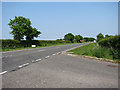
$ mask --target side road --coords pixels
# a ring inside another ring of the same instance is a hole
[[[41,60],[28,66],[22,68],[15,71],[10,72],[5,74],[3,74],[2,78],[3,80],[2,85],[3,83],[3,88],[118,88],[118,65],[113,63],[95,60],[93,58],[93,60],[85,58],[82,58],[74,56],[70,56],[62,54],[57,54],[59,55],[53,55],[48,58]]]

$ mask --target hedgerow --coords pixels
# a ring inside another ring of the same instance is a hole
[[[2,49],[11,48],[16,48],[27,47],[31,47],[31,45],[41,46],[45,46],[50,45],[62,43],[71,43],[69,41],[57,40],[34,40],[30,41],[26,40],[20,40],[22,41],[8,39],[6,40],[0,40],[2,43]]]
[[[118,59],[119,58],[120,60],[120,53],[119,55],[120,51],[120,35],[115,35],[117,36],[108,37],[110,38],[105,38],[99,41],[98,44],[102,47],[106,47],[110,48],[113,52],[112,54],[114,54],[114,58]]]

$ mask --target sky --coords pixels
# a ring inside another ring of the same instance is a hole
[[[100,33],[111,35],[117,35],[118,33],[118,3],[116,2],[2,2],[2,39],[13,39],[13,36],[10,34],[11,30],[8,24],[10,21],[11,18],[12,20],[16,17],[14,16],[22,16],[26,18],[29,18],[32,23],[32,26],[36,28],[43,33],[39,35],[41,36],[36,39],[38,40],[54,40],[62,38],[63,39],[65,34],[69,33],[73,33],[75,35],[81,35],[84,37],[92,37],[96,38],[96,35]]]

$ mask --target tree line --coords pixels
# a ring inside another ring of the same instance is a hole
[[[11,20],[10,18],[10,22],[8,24],[12,30],[12,31],[9,33],[13,35],[14,40],[16,40],[20,41],[24,39],[25,37],[25,39],[30,41],[33,40],[34,40],[35,36],[37,39],[41,33],[41,32],[37,30],[38,29],[32,27],[30,19],[26,18],[22,16],[17,16],[19,17],[15,16],[15,19]],[[60,40],[64,40],[72,42],[73,43],[76,39],[76,42],[81,43],[79,42],[86,41],[84,42],[93,41],[96,39],[87,37],[84,38],[80,35],[75,35],[75,36],[71,33],[69,33],[65,35],[64,38],[65,39],[58,39]]]
[[[75,36],[71,33],[69,33],[65,35],[63,40],[70,41],[72,43],[76,42],[79,43],[86,42],[90,42],[96,40],[95,38],[89,37],[84,37],[80,35],[75,35]]]
[[[15,17],[12,21],[10,18],[10,22],[8,24],[12,30],[12,31],[9,33],[13,35],[14,40],[16,40],[20,41],[24,39],[24,38],[29,41],[34,40],[34,38],[40,37],[38,36],[42,33],[37,29],[32,27],[32,23],[31,23],[30,19],[26,18],[22,16],[17,16],[19,17],[15,16]],[[95,38],[89,37],[84,37],[80,35],[75,35],[75,36],[71,33],[69,33],[65,35],[64,38],[65,39],[56,39],[59,40],[63,40],[70,41],[72,43],[76,42],[79,43],[84,42],[88,42],[96,40]],[[105,35],[105,37],[104,37],[102,33],[99,33],[97,36],[97,42],[104,38],[112,37],[110,36],[112,35]]]
[[[100,32],[97,36],[97,42],[98,42],[103,39],[111,37],[114,37],[111,35],[105,35],[105,36],[101,33]]]

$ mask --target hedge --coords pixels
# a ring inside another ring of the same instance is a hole
[[[31,47],[31,45],[42,46],[46,46],[51,44],[51,45],[55,44],[64,43],[70,43],[70,41],[54,40],[31,40],[33,41],[21,40],[22,41],[8,39],[7,40],[0,40],[0,43],[2,41],[2,49],[10,48],[14,48],[27,47]]]
[[[112,49],[113,50],[113,54],[115,54],[115,58],[119,58],[120,60],[120,35],[115,35],[117,36],[108,37],[110,38],[105,38],[99,41],[98,44],[102,47],[107,47]]]
[[[20,41],[15,40],[11,40],[10,39],[6,40],[2,40],[2,49],[7,48],[17,48],[21,47],[21,45]]]
[[[116,50],[120,50],[120,35],[115,35],[117,36],[113,36],[108,38],[103,39],[98,42],[100,46],[105,47],[107,47],[112,48]]]

